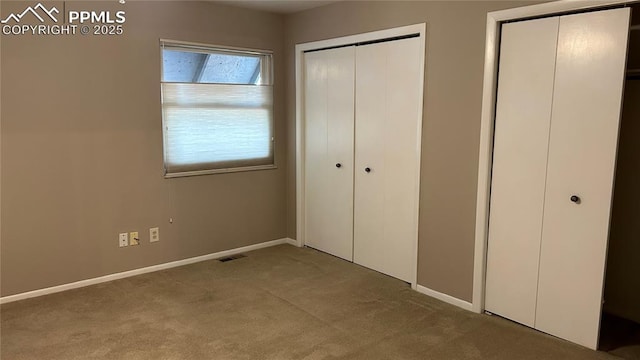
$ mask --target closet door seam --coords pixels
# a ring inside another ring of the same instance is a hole
[[[537,280],[536,287],[536,298],[534,310],[534,328],[536,327],[538,292],[540,284],[540,260],[542,252],[542,248],[544,245],[543,232],[545,220],[545,215],[544,210],[546,202],[547,181],[549,162],[549,150],[551,138],[551,134],[554,104],[554,99],[556,83],[556,78],[558,42],[560,31],[560,23],[561,17],[558,17],[558,30],[556,34],[556,45],[554,57],[554,68],[553,72],[554,76],[551,98],[551,108],[548,135],[546,164],[545,169],[545,181],[543,194],[544,194],[542,205],[543,212],[542,213],[542,222],[539,231],[540,244],[537,257],[538,259]]]

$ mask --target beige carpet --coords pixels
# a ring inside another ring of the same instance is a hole
[[[210,261],[28,300],[6,304],[1,307],[1,327],[0,352],[2,360],[39,359],[198,359],[527,359],[611,359],[610,355],[589,350],[495,317],[473,314],[412,291],[405,283],[316,251],[284,245],[247,253],[247,257],[227,262]]]

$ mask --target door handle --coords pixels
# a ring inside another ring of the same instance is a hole
[[[370,173],[371,172],[371,168],[367,167],[364,169],[365,172]]]
[[[574,203],[579,204],[581,203],[581,199],[580,197],[576,195],[572,195],[570,198],[570,202],[571,201]]]

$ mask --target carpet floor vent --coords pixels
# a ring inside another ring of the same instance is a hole
[[[240,254],[236,254],[238,255],[234,255],[217,259],[221,262],[226,262],[242,258],[246,257],[246,255]]]

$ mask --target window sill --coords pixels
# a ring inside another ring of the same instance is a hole
[[[171,173],[168,173],[164,175],[165,180],[166,179],[195,176],[206,175],[220,174],[242,172],[277,169],[277,167],[274,163],[273,165],[264,165],[243,167],[220,169],[202,170]]]

